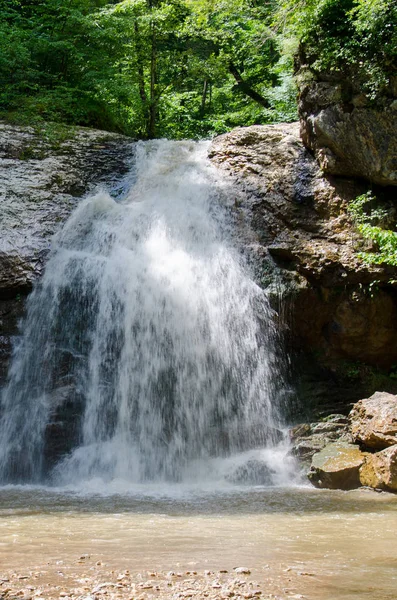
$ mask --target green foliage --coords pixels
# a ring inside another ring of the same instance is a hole
[[[349,211],[357,225],[358,230],[365,240],[369,240],[375,244],[377,252],[360,252],[359,255],[362,260],[369,264],[385,264],[397,266],[397,232],[389,229],[385,229],[380,225],[388,213],[384,208],[376,205],[376,199],[370,191],[354,199],[350,204]]]
[[[278,27],[283,30],[284,35],[296,38],[301,43],[301,47],[313,69],[321,71],[348,71],[351,77],[369,97],[374,99],[388,88],[396,68],[397,54],[397,2],[388,0],[306,0],[298,4],[293,0],[281,0],[277,16]]]
[[[292,77],[294,54],[300,46],[313,70],[344,71],[372,98],[389,89],[397,59],[397,3],[392,0],[277,0],[69,0],[0,0],[0,117],[29,124],[47,121],[93,126],[119,131],[141,137],[201,137],[223,132],[235,126],[293,120],[297,118],[295,86]]]
[[[0,0],[0,116],[19,123],[39,124],[45,121],[94,126],[119,131],[143,138],[165,136],[174,138],[201,137],[223,132],[234,126],[296,119],[295,89],[291,78],[292,64],[283,58],[280,40],[271,27],[276,2],[244,0],[72,0]]]
[[[365,389],[369,395],[380,389],[393,394],[397,393],[397,366],[393,364],[390,370],[385,370],[357,361],[342,360],[338,362],[337,369],[337,373],[344,379],[350,380],[351,383],[355,383]]]
[[[30,123],[44,119],[84,125],[94,123],[104,126],[114,124],[113,116],[97,98],[93,86],[95,69],[103,71],[106,66],[107,53],[98,52],[98,46],[103,43],[90,17],[104,3],[99,0],[71,0],[67,3],[57,0],[43,0],[39,3],[14,0],[1,0],[0,5],[1,39],[0,66],[0,110],[4,116]]]

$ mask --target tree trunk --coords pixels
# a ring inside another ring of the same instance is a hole
[[[202,94],[201,106],[200,111],[200,117],[203,118],[205,114],[206,101],[208,89],[208,80],[206,79],[205,78],[204,82]]]
[[[156,134],[157,114],[158,97],[157,96],[157,59],[156,36],[156,32],[154,24],[152,22],[152,34],[151,55],[150,78],[150,96],[149,111],[148,134],[148,138],[151,139],[155,138]]]
[[[145,112],[147,101],[144,76],[144,67],[142,47],[139,29],[136,19],[134,23],[135,41],[135,47],[137,59],[138,83],[140,97],[142,101],[144,112]]]
[[[235,65],[231,61],[229,64],[229,72],[232,74],[236,81],[239,89],[245,94],[265,108],[269,108],[269,103],[267,99],[257,92],[248,84],[244,81],[240,73]]]
[[[148,139],[152,139],[156,137],[157,113],[158,108],[157,63],[157,47],[156,26],[152,17],[150,28],[151,26],[151,49],[150,72],[150,94],[148,112],[147,135]],[[147,0],[147,6],[151,11],[158,6],[158,0]]]

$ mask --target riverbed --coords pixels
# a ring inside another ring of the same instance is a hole
[[[356,599],[396,600],[397,589],[397,496],[363,489],[349,492],[317,490],[303,486],[284,488],[246,488],[204,489],[176,486],[136,486],[128,492],[118,493],[111,489],[99,492],[15,486],[2,488],[0,492],[0,598],[8,598],[142,598],[294,598],[346,600]]]

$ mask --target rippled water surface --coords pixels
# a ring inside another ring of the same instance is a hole
[[[282,590],[283,599],[301,594],[308,598],[347,600],[353,598],[393,600],[397,597],[397,497],[387,494],[379,494],[365,490],[350,492],[331,492],[298,487],[289,489],[233,488],[214,491],[179,487],[142,486],[124,494],[87,494],[40,488],[8,487],[0,491],[0,558],[3,572],[13,569],[19,572],[45,568],[48,578],[55,577],[60,569],[79,572],[100,561],[108,568],[127,569],[131,571],[186,569],[232,569],[237,566],[249,566],[255,577],[271,590]]]

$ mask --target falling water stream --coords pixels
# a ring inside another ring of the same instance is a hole
[[[208,143],[158,141],[138,144],[135,171],[129,190],[117,201],[103,190],[80,204],[56,238],[45,275],[31,296],[21,342],[16,351],[3,399],[3,418],[0,431],[0,474],[5,481],[69,483],[98,479],[104,482],[184,481],[210,478],[253,479],[261,483],[277,483],[289,477],[290,464],[279,459],[280,450],[271,451],[281,439],[278,399],[282,387],[275,360],[273,317],[264,292],[255,283],[228,234],[226,208],[220,200],[222,188],[206,158]],[[223,457],[225,472],[219,471]],[[244,452],[243,458],[229,459]]]
[[[111,577],[121,569],[218,569],[225,571],[245,562],[262,583],[266,598],[393,599],[397,588],[395,528],[397,524],[395,496],[370,492],[319,492],[302,486],[282,432],[281,400],[284,389],[273,316],[265,293],[254,281],[233,230],[227,187],[207,161],[208,143],[161,141],[136,144],[136,160],[120,195],[102,191],[82,201],[55,239],[45,274],[29,298],[27,312],[2,396],[0,434],[0,594],[10,577],[43,585],[42,597],[58,597],[60,585],[80,585],[91,577]]]

